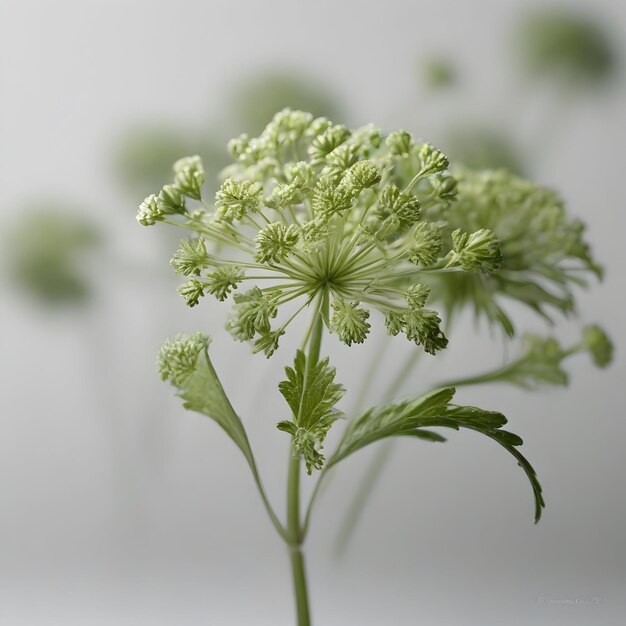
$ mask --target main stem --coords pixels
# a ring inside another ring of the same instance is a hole
[[[302,535],[300,521],[300,496],[299,492],[300,480],[300,467],[301,461],[299,456],[295,456],[292,452],[289,464],[288,487],[288,502],[287,529],[290,539],[289,544],[291,564],[297,619],[297,626],[307,626],[311,625],[304,557],[302,550]]]
[[[311,626],[304,555],[302,550],[303,534],[300,511],[300,482],[301,460],[299,456],[292,447],[289,461],[287,495],[287,532],[289,539],[288,545],[290,550],[291,565],[296,606],[297,626]],[[323,316],[328,305],[328,297],[325,291],[321,298],[320,308],[316,313],[312,323],[312,330],[310,338],[308,357],[306,363],[305,381],[308,380],[308,369],[318,362],[319,358],[323,328]]]

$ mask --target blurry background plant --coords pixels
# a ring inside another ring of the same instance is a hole
[[[431,286],[444,305],[447,335],[454,337],[453,324],[464,310],[472,310],[478,323],[513,340],[517,331],[511,315],[511,304],[517,303],[528,307],[551,326],[556,313],[565,316],[576,314],[574,287],[588,287],[588,275],[601,277],[602,270],[593,259],[583,235],[585,228],[582,222],[568,216],[561,198],[554,192],[502,170],[475,170],[456,168],[454,172],[457,195],[454,202],[424,207],[425,219],[440,220],[444,243],[454,236],[453,227],[471,233],[485,228],[496,235],[500,245],[501,263],[494,272],[421,274],[419,267],[414,274],[398,278],[399,284],[417,279]],[[528,390],[545,385],[565,385],[568,381],[567,373],[561,368],[565,358],[582,351],[589,351],[596,366],[605,368],[612,359],[611,342],[597,326],[583,329],[581,342],[565,350],[554,337],[527,336],[519,357],[486,373],[473,373],[444,385],[466,385],[505,382]],[[338,538],[338,551],[343,552],[373,487],[389,456],[391,443],[387,443],[372,461],[361,487],[354,496]],[[420,353],[414,352],[399,366],[385,397],[387,401],[396,398],[408,380],[415,379],[415,369],[421,359]],[[363,398],[382,365],[380,354],[375,357],[362,386]],[[444,245],[443,254],[451,251]]]
[[[238,133],[245,132],[253,136],[260,133],[269,119],[279,110],[287,107],[309,111],[315,115],[341,120],[343,116],[343,108],[331,90],[320,82],[309,78],[303,79],[297,72],[273,68],[237,79],[225,95],[220,95],[222,102],[218,107],[221,116],[213,122],[207,120],[198,128],[184,129],[168,123],[138,126],[129,130],[120,137],[114,151],[114,171],[117,177],[135,197],[144,197],[149,190],[158,187],[170,177],[172,163],[183,157],[194,154],[201,156],[206,175],[207,191],[215,192],[219,173],[230,160],[225,146],[228,139]]]
[[[446,112],[441,143],[453,162],[474,168],[504,168],[514,173],[538,175],[545,162],[545,157],[559,140],[559,134],[566,129],[571,112],[584,101],[596,101],[615,87],[618,81],[621,64],[617,35],[606,21],[595,12],[563,5],[557,8],[544,6],[528,8],[513,25],[507,38],[508,51],[499,58],[508,60],[508,71],[518,77],[512,93],[502,93],[490,100],[482,119],[473,119],[466,114],[463,105],[473,86],[463,79],[463,74],[453,54],[429,60],[423,66],[424,91],[422,97],[441,98],[443,93],[458,106]],[[535,115],[530,133],[524,122],[528,111],[534,110],[537,95],[545,95],[542,107]],[[544,147],[538,160],[536,146],[540,144]]]
[[[3,246],[5,251],[3,265],[12,284],[24,294],[46,307],[80,306],[89,301],[92,295],[97,258],[101,251],[103,237],[99,227],[83,212],[68,210],[67,206],[47,206],[46,200],[40,204],[33,202],[31,207],[23,210],[6,231]]]
[[[576,91],[582,93],[590,93],[613,83],[617,75],[618,64],[618,53],[606,26],[606,22],[590,11],[562,7],[544,7],[530,11],[516,25],[516,36],[513,40],[518,56],[519,63],[530,79],[545,83],[555,90]]]
[[[465,165],[453,172],[459,181],[459,201],[450,205],[451,221],[471,230],[490,228],[502,243],[503,268],[492,276],[449,275],[434,277],[438,287],[435,291],[444,295],[448,333],[459,311],[472,307],[478,319],[484,315],[492,326],[500,326],[511,338],[515,333],[514,322],[498,301],[503,299],[523,303],[552,324],[550,309],[569,316],[575,312],[574,287],[587,287],[586,273],[601,277],[602,269],[591,257],[587,243],[582,239],[584,224],[568,216],[558,195],[515,176],[530,173],[538,176],[546,155],[552,150],[569,111],[581,98],[597,96],[598,89],[611,87],[617,77],[619,52],[605,24],[590,14],[562,7],[558,9],[531,9],[516,23],[511,52],[525,75],[525,89],[515,106],[509,107],[500,102],[497,110],[493,110],[492,121],[457,120],[445,129],[442,144],[454,163]],[[477,383],[501,381],[528,387],[530,381],[523,375],[509,373],[534,362],[537,372],[536,384],[567,384],[567,374],[559,368],[562,358],[547,358],[547,352],[538,347],[549,348],[554,355],[568,355],[577,351],[562,351],[555,338],[535,339],[529,343],[529,352],[516,362],[480,376],[460,379]],[[338,536],[337,547],[342,553],[389,456],[392,444],[388,442],[373,459],[360,488],[354,497]],[[464,84],[452,57],[442,57],[426,62],[423,72],[427,91],[438,97],[447,92],[462,104]],[[536,120],[530,138],[518,136],[519,121],[513,117],[531,106],[533,96],[544,88],[548,90],[551,103]],[[416,352],[403,362],[387,393],[394,398],[413,375],[419,356]],[[373,363],[363,385],[364,395],[376,370]],[[602,368],[610,361],[593,359]],[[546,357],[545,369],[538,365]],[[537,159],[537,145],[543,146]]]

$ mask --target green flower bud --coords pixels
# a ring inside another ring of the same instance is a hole
[[[324,171],[333,174],[342,174],[354,165],[358,160],[358,149],[355,145],[344,143],[333,150],[326,158],[326,167]]]
[[[216,267],[215,271],[207,276],[207,281],[204,285],[206,292],[215,296],[217,300],[224,301],[228,296],[232,290],[237,289],[237,285],[243,281],[245,277],[244,272],[239,268],[235,266],[224,266]]]
[[[234,295],[235,304],[233,308],[233,314],[229,320],[227,327],[233,336],[240,341],[247,341],[253,339],[256,333],[263,335],[271,332],[270,319],[275,318],[277,314],[277,306],[274,298],[264,294],[258,287],[253,287],[249,292]]]
[[[325,458],[319,451],[322,447],[321,442],[325,438],[326,432],[321,429],[310,430],[305,428],[296,428],[293,437],[293,445],[296,452],[304,460],[308,475],[312,474],[313,469],[317,470],[321,470],[324,464]]]
[[[458,186],[457,180],[453,176],[442,174],[440,174],[433,177],[430,182],[433,190],[433,194],[436,198],[445,203],[453,202],[457,198],[458,192],[457,186]]]
[[[175,178],[175,185],[184,195],[197,200],[201,200],[201,189],[205,179],[205,174],[202,162],[199,156],[193,156],[180,159],[174,164]]]
[[[164,185],[157,199],[157,204],[160,211],[164,214],[184,214],[186,209],[185,206],[185,200],[179,188],[174,185]]]
[[[139,223],[145,226],[153,225],[158,221],[162,221],[164,213],[159,206],[156,195],[151,194],[140,204],[138,213],[136,218]]]
[[[263,133],[274,137],[278,144],[292,143],[298,140],[310,126],[314,119],[312,114],[307,112],[286,108],[277,113],[270,124]]]
[[[421,172],[431,174],[444,171],[449,165],[448,159],[445,154],[430,144],[424,143],[419,148],[417,153],[421,166]]]
[[[326,241],[329,235],[328,221],[324,215],[318,215],[312,220],[302,223],[302,238],[303,248],[307,251],[313,252],[323,245],[324,241]]]
[[[409,262],[426,267],[433,264],[437,259],[441,251],[442,245],[441,233],[440,228],[428,222],[419,222],[413,231],[413,235],[414,243],[411,247],[408,257]]]
[[[445,348],[449,342],[440,327],[441,320],[438,314],[432,310],[422,308],[420,309],[407,311],[404,316],[404,330],[408,339],[423,347],[424,351],[434,355],[438,351]]]
[[[404,231],[417,222],[420,217],[420,205],[418,200],[415,196],[403,193],[394,185],[390,185],[381,191],[379,206],[377,213],[378,219],[385,220],[391,218],[399,231]]]
[[[349,188],[353,194],[357,194],[365,189],[370,188],[379,183],[381,179],[380,173],[374,162],[367,160],[362,160],[353,165],[347,172],[342,182],[342,186]]]
[[[312,122],[308,129],[305,132],[305,136],[314,138],[324,133],[325,131],[333,126],[333,123],[325,117],[316,117]]]
[[[229,153],[233,158],[238,159],[242,158],[245,154],[249,146],[250,141],[250,137],[245,132],[238,137],[232,139],[228,141],[227,148]]]
[[[412,136],[406,131],[400,130],[391,133],[386,139],[386,144],[389,148],[392,155],[407,158],[409,157],[414,144]]]
[[[498,270],[502,263],[502,259],[499,242],[493,232],[487,229],[482,229],[470,234],[461,232],[461,229],[457,229],[452,234],[453,248],[449,265],[459,265],[465,270],[480,269],[489,272],[494,272]]]
[[[210,256],[207,252],[205,243],[202,238],[180,241],[178,249],[170,261],[171,265],[177,273],[185,275],[199,275],[202,270],[210,266]]]
[[[534,388],[542,384],[557,385],[567,385],[569,379],[568,374],[561,366],[562,362],[567,355],[557,340],[552,337],[544,337],[536,335],[528,334],[523,337],[526,345],[526,353],[520,358],[504,369],[502,379],[528,389]]]
[[[404,330],[405,325],[404,320],[404,315],[395,311],[388,311],[385,318],[385,323],[388,334],[395,336]]]
[[[280,209],[298,204],[303,200],[303,191],[301,186],[297,183],[286,184],[278,183],[274,188],[269,196],[265,200],[266,207],[267,206],[274,209]]]
[[[392,310],[388,311],[385,321],[388,333],[395,336],[403,331],[408,339],[423,347],[424,351],[434,355],[438,351],[447,347],[448,341],[440,327],[441,320],[437,312],[423,308],[430,294],[430,288],[422,284],[417,284],[408,288],[404,296],[409,308],[402,313]]]
[[[350,189],[340,184],[338,177],[330,175],[323,175],[318,181],[313,193],[312,204],[313,208],[316,213],[323,214],[329,217],[335,214],[348,210],[352,205],[355,199],[353,194]]]
[[[298,242],[299,238],[299,228],[294,224],[287,226],[281,222],[275,222],[268,225],[263,229],[259,231],[255,239],[256,248],[255,258],[259,263],[278,262],[284,258],[294,249]]]
[[[313,175],[313,169],[310,164],[304,161],[300,161],[289,165],[285,167],[285,175],[291,183],[299,186],[300,187],[305,187],[309,185]]]
[[[418,310],[423,308],[430,294],[431,290],[429,286],[419,283],[409,287],[404,295],[405,299],[411,310]]]
[[[305,428],[296,426],[292,421],[282,421],[277,424],[278,429],[291,435],[294,452],[297,457],[302,457],[305,463],[308,475],[311,475],[314,469],[321,470],[325,461],[325,457],[318,451],[323,448],[323,442],[330,426],[327,423],[320,427]]]
[[[204,296],[204,290],[205,284],[196,278],[191,278],[189,281],[183,284],[178,287],[178,293],[185,299],[186,303],[189,307],[195,307],[199,302],[200,298]]]
[[[159,353],[158,360],[158,367],[162,380],[169,380],[174,386],[181,386],[195,370],[198,357],[201,352],[207,348],[211,340],[205,333],[197,332],[191,335],[179,335],[165,342]]]
[[[340,340],[349,346],[353,343],[363,343],[370,330],[370,325],[367,321],[370,314],[367,310],[358,306],[358,302],[347,303],[342,298],[336,298],[332,304],[333,314],[331,318],[331,328],[333,332],[336,332]]]
[[[350,144],[355,146],[357,148],[361,158],[368,158],[380,148],[382,142],[381,129],[370,123],[353,131],[350,137]]]
[[[254,353],[263,351],[266,357],[269,358],[275,353],[279,346],[279,339],[285,332],[282,328],[277,330],[262,334],[255,342],[255,346]]]
[[[318,136],[314,138],[308,151],[313,165],[319,164],[323,164],[327,156],[347,139],[350,135],[350,131],[343,125],[336,125],[328,128]]]
[[[235,220],[241,220],[249,213],[258,211],[261,206],[263,188],[259,183],[247,180],[243,181],[239,181],[229,177],[222,185],[216,194],[216,200],[215,204],[217,208],[216,217],[225,221],[231,223]]]
[[[257,138],[242,136],[232,141],[229,148],[238,161],[228,166],[228,174],[215,197],[216,211],[185,211],[183,194],[198,198],[203,177],[201,161],[190,156],[175,163],[176,184],[164,187],[159,198],[149,198],[142,210],[142,221],[152,223],[170,211],[184,212],[183,226],[201,238],[182,243],[171,262],[177,272],[190,277],[179,290],[191,307],[206,293],[224,301],[245,280],[271,286],[235,293],[229,329],[239,341],[256,340],[255,349],[272,355],[287,325],[325,293],[333,304],[330,319],[324,316],[324,323],[348,345],[363,342],[369,331],[371,306],[386,315],[387,330],[392,334],[403,333],[432,353],[444,347],[447,341],[440,330],[438,314],[424,308],[430,290],[425,285],[412,285],[410,277],[428,267],[429,283],[449,310],[448,283],[457,278],[473,288],[454,290],[454,296],[526,290],[523,299],[560,298],[521,281],[486,280],[478,273],[449,272],[449,268],[495,270],[499,263],[499,247],[488,219],[493,212],[510,205],[541,204],[541,211],[532,210],[529,221],[538,232],[560,229],[562,207],[550,200],[537,199],[533,186],[519,196],[519,184],[496,173],[470,177],[457,203],[451,204],[456,195],[456,179],[444,174],[448,158],[429,144],[416,144],[406,131],[393,132],[383,143],[380,130],[371,125],[353,131],[299,111],[284,110],[277,114]],[[549,250],[572,250],[575,256],[588,259],[575,224]],[[515,223],[506,261],[517,264],[528,246]],[[294,300],[303,303],[281,328],[273,331],[270,323],[280,307]],[[442,255],[442,233],[453,243]],[[472,198],[468,209],[460,211],[456,207],[467,197]],[[206,241],[215,244],[215,256],[207,253]],[[549,264],[541,263],[547,282]],[[485,300],[491,311],[497,311],[491,300]],[[484,217],[486,224],[473,224]],[[251,269],[245,275],[239,266]]]
[[[593,325],[583,328],[583,343],[585,347],[589,352],[595,365],[603,369],[612,362],[614,349],[611,341],[607,334],[597,325]]]

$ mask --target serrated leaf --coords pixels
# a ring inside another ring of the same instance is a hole
[[[312,365],[303,352],[297,351],[293,367],[284,368],[288,379],[279,383],[279,389],[292,411],[292,421],[282,421],[276,426],[282,431],[287,432],[293,436],[293,444],[298,452],[304,458],[309,475],[314,468],[320,470],[325,459],[319,451],[328,431],[341,413],[334,407],[343,395],[345,389],[334,381],[336,369],[329,366],[329,359],[325,358]]]
[[[343,386],[334,382],[336,369],[329,366],[329,358],[324,358],[307,369],[307,360],[304,353],[299,350],[294,361],[294,367],[285,367],[287,380],[279,383],[279,390],[291,408],[295,425],[304,428],[308,428],[331,416],[336,416],[335,405],[341,398],[344,392]]]
[[[336,452],[327,462],[327,469],[365,446],[385,438],[396,436],[410,436],[433,441],[443,441],[443,437],[434,432],[423,428],[443,427],[458,430],[463,428],[477,431],[497,442],[513,455],[526,474],[531,484],[535,500],[535,523],[540,519],[542,510],[545,505],[535,471],[527,460],[515,447],[523,444],[522,438],[501,428],[507,423],[506,417],[498,412],[484,410],[477,407],[452,405],[451,401],[456,390],[452,387],[442,389],[436,390],[419,398],[379,408],[371,408],[350,422]]]

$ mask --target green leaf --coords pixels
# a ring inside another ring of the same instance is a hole
[[[333,406],[342,398],[344,391],[342,385],[334,382],[336,370],[329,366],[329,358],[324,358],[311,366],[303,352],[298,349],[294,362],[294,367],[285,367],[287,379],[279,384],[279,389],[292,411],[295,425],[299,427],[307,427],[312,426],[327,418],[337,414]]]
[[[341,414],[334,406],[340,400],[344,392],[342,385],[334,382],[336,370],[329,366],[329,359],[325,358],[312,365],[300,349],[296,354],[293,367],[284,368],[288,379],[279,383],[279,389],[292,411],[292,421],[283,421],[278,424],[279,429],[292,435],[296,449],[304,458],[309,475],[314,469],[321,469],[324,458],[319,452],[328,430]]]
[[[531,484],[535,500],[535,522],[539,521],[544,503],[541,493],[541,488],[533,468],[525,458],[516,448],[523,443],[520,437],[501,428],[508,422],[505,416],[500,413],[469,406],[461,406],[450,404],[455,392],[454,387],[446,387],[429,393],[416,399],[394,404],[379,408],[371,408],[350,422],[337,450],[328,461],[327,469],[363,447],[382,439],[394,436],[409,436],[434,441],[445,440],[437,433],[426,429],[434,427],[452,428],[456,430],[463,428],[477,431],[497,442],[513,455],[526,474]]]
[[[204,414],[218,423],[244,454],[252,470],[256,473],[255,462],[245,429],[240,419],[234,410],[224,391],[221,383],[210,360],[206,345],[198,354],[192,371],[187,376],[178,378],[175,384],[179,391],[178,395],[183,399],[185,409]]]

